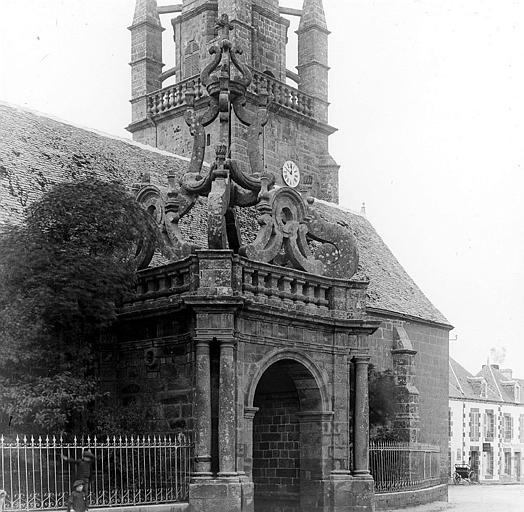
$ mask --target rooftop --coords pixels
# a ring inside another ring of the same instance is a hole
[[[69,124],[42,114],[8,104],[0,103],[0,197],[0,223],[21,221],[28,205],[56,183],[90,177],[119,181],[130,187],[139,181],[142,173],[149,172],[152,183],[167,186],[167,169],[174,170],[179,177],[186,171],[188,159],[133,142]],[[448,321],[428,299],[409,276],[366,218],[341,208],[334,204],[318,201],[315,205],[323,218],[345,227],[353,233],[357,240],[360,253],[360,264],[356,279],[368,278],[370,282],[368,290],[367,307],[395,313],[449,326]],[[206,198],[200,200],[180,225],[187,240],[204,247],[206,243]],[[257,225],[253,210],[244,209],[240,216],[242,234],[246,240],[254,236]]]
[[[512,373],[510,369],[500,369],[499,365],[493,364],[489,364],[483,365],[481,371],[474,375],[469,372],[455,360],[450,357],[449,363],[450,367],[449,376],[449,397],[457,399],[482,400],[493,402],[515,403],[516,402],[513,392],[513,383],[517,384],[521,389],[524,388],[524,379],[508,379],[507,376]],[[475,384],[484,381],[486,386],[486,395],[482,396]],[[524,392],[520,394],[520,403],[524,404]]]

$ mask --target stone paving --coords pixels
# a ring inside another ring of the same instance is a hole
[[[520,485],[471,485],[449,486],[449,503],[442,502],[438,502],[431,504],[401,509],[401,512],[441,512],[445,511],[454,512],[524,512],[524,484]]]

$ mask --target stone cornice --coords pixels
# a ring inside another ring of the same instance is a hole
[[[128,30],[132,31],[138,28],[145,26],[152,28],[161,32],[162,32],[166,29],[160,25],[149,20],[144,20],[132,25],[128,27],[127,26]]]
[[[406,320],[442,328],[448,330],[455,329],[452,325],[418,317],[411,315],[384,309],[367,306],[366,309],[367,313],[372,315],[383,316],[389,318],[394,317],[402,320]]]
[[[314,66],[314,65],[319,66],[327,70],[328,71],[331,69],[327,64],[323,63],[318,60],[312,60],[308,62],[303,64],[298,65],[295,67],[299,70],[299,74],[300,74],[300,70],[304,68]]]
[[[181,13],[178,17],[173,18],[172,23],[180,24],[181,23],[201,14],[208,11],[213,11],[218,12],[218,4],[214,2],[208,2],[201,5],[191,10]]]
[[[305,326],[312,324],[316,326],[320,325],[340,332],[340,330],[351,331],[350,334],[373,334],[378,328],[382,322],[364,319],[345,319],[328,316],[329,312],[316,314],[308,311],[301,312],[273,306],[265,304],[260,304],[246,300],[245,304],[244,311],[266,315],[270,315],[275,318],[280,318],[297,322]]]
[[[305,33],[311,30],[316,30],[330,36],[331,32],[327,28],[317,23],[311,23],[304,27],[298,29],[294,32],[298,35]]]
[[[161,65],[163,67],[165,64],[161,61],[159,61],[151,57],[145,56],[146,57],[141,57],[135,60],[128,63],[131,66],[144,61],[153,62],[153,63]]]
[[[288,19],[281,17],[280,13],[276,13],[256,4],[252,4],[252,11],[262,15],[274,21],[283,25],[290,26],[290,22]]]

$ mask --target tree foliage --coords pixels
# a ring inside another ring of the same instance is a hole
[[[398,434],[393,428],[393,422],[396,412],[397,394],[392,370],[378,371],[370,364],[368,373],[369,389],[369,410],[370,438],[375,441],[380,440],[399,440]]]
[[[57,185],[29,208],[25,220],[19,225],[9,225],[0,231],[0,350],[0,409],[13,425],[33,426],[34,431],[55,431],[67,429],[74,418],[83,413],[99,394],[96,372],[96,348],[102,331],[108,328],[115,319],[118,305],[132,289],[136,264],[136,250],[141,241],[154,236],[154,227],[150,217],[126,191],[122,185],[94,180],[85,180]]]

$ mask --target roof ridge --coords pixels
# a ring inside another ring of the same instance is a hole
[[[457,376],[452,364],[452,361],[455,362],[450,356],[449,361],[449,365],[457,384],[458,384],[458,388],[463,395],[465,395],[466,394],[463,389]]]

